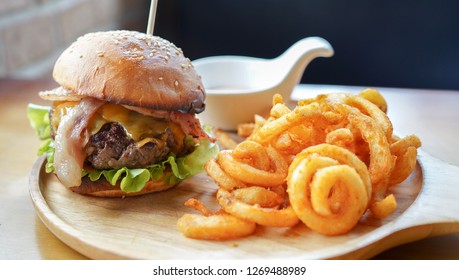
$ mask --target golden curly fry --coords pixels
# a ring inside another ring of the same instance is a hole
[[[242,123],[237,125],[237,135],[241,137],[246,138],[250,136],[254,131],[256,128],[256,124],[254,123]]]
[[[272,108],[270,112],[270,115],[271,117],[276,119],[281,117],[287,114],[291,113],[291,111],[285,104],[281,103],[276,103]]]
[[[284,158],[274,149],[267,146],[266,151],[268,159],[269,157],[271,169],[267,170],[259,169],[247,163],[234,158],[230,151],[220,151],[217,157],[217,162],[221,165],[222,170],[234,178],[248,185],[264,186],[267,187],[283,184],[287,174],[288,167]]]
[[[232,149],[239,143],[231,137],[228,133],[220,129],[216,129],[215,131],[214,129],[214,133],[218,143],[222,149]]]
[[[400,183],[404,181],[411,174],[414,169],[416,165],[417,160],[417,148],[411,146],[406,149],[405,153],[398,155],[396,161],[394,169],[391,174],[389,183],[392,185]]]
[[[244,237],[252,234],[256,228],[256,224],[236,217],[228,214],[224,214],[208,216],[204,216],[196,214],[184,214],[177,222],[177,229],[187,237],[196,239],[213,240],[229,240]]]
[[[332,131],[327,134],[326,137],[325,141],[326,143],[342,147],[352,152],[355,152],[356,148],[354,137],[354,136],[350,129],[346,128],[339,128],[337,129]]]
[[[369,171],[366,165],[353,153],[347,150],[337,146],[328,144],[320,144],[318,145],[312,146],[302,151],[295,159],[296,161],[300,157],[305,157],[310,155],[315,154],[325,157],[331,158],[337,161],[341,164],[348,165],[355,169],[361,178],[364,184],[369,199],[372,195],[372,188]],[[289,168],[289,174],[294,163],[293,161]]]
[[[379,201],[377,201],[371,204],[370,209],[375,216],[379,218],[384,218],[388,216],[396,209],[397,205],[397,203],[394,195],[392,194],[391,194]]]
[[[404,154],[409,147],[419,148],[422,145],[420,140],[417,136],[413,135],[409,135],[401,139],[400,138],[398,139],[390,145],[390,149],[392,154],[396,155],[400,155]]]
[[[205,165],[205,169],[207,173],[215,182],[220,188],[223,188],[227,190],[231,190],[239,188],[243,188],[247,186],[246,185],[240,181],[230,176],[224,171],[222,170],[220,166],[214,159],[208,161]]]
[[[357,108],[359,111],[375,120],[376,122],[381,128],[388,139],[391,137],[393,130],[392,124],[389,119],[387,115],[377,106],[371,102],[362,97],[354,95],[346,95],[343,101],[345,104],[349,105],[354,108]]]
[[[272,121],[268,121],[261,127],[251,135],[249,139],[262,144],[268,144],[281,133],[296,125],[301,124],[305,122],[311,122],[313,118],[323,118],[323,116],[320,112],[319,107],[314,103],[308,105],[295,108],[296,109]]]
[[[364,165],[354,154],[343,148],[322,143],[319,148],[312,147],[315,152],[306,150],[296,156],[289,169],[288,182],[288,190],[290,202],[297,215],[309,228],[326,235],[336,235],[348,232],[356,225],[368,206],[370,196],[368,188],[364,182],[368,184],[369,176],[365,171]],[[358,173],[352,165],[359,166],[362,175]],[[336,158],[324,156],[314,152],[328,155],[337,155]]]
[[[270,114],[267,118],[256,115],[253,124],[241,124],[238,128],[238,135],[246,139],[240,143],[230,143],[230,149],[220,151],[216,159],[209,161],[205,167],[208,174],[218,185],[217,200],[225,216],[219,218],[198,201],[191,200],[186,203],[208,216],[185,216],[181,218],[182,231],[195,232],[187,233],[195,238],[222,239],[248,235],[254,230],[255,224],[276,227],[291,227],[301,221],[313,230],[328,235],[343,234],[353,229],[368,208],[376,218],[385,218],[396,210],[397,204],[395,196],[387,193],[389,186],[403,181],[412,173],[416,164],[417,150],[422,144],[415,135],[400,138],[394,135],[391,121],[387,115],[387,103],[381,94],[373,89],[367,89],[356,95],[345,93],[322,94],[314,98],[299,101],[293,110],[288,107],[280,95],[274,95]],[[240,231],[225,227],[221,223],[242,227]],[[202,231],[209,231],[208,236]]]
[[[392,167],[392,161],[389,144],[385,136],[374,120],[369,117],[355,111],[349,109],[348,114],[349,123],[356,128],[360,132],[363,139],[368,143],[370,154],[369,170],[372,183],[376,184],[389,174]]]
[[[229,192],[223,189],[219,189],[217,193],[217,199],[219,203],[226,212],[242,219],[254,222],[260,225],[272,227],[291,227],[297,224],[299,220],[291,206],[281,209],[261,207],[257,205],[251,205],[241,201]]]
[[[284,132],[279,135],[272,143],[273,147],[282,153],[286,155],[291,155],[293,156],[302,151],[303,149],[316,144],[318,142],[317,138],[319,133],[318,130],[311,126],[301,124],[296,126],[295,126]]]
[[[254,186],[252,187],[242,188],[231,191],[235,198],[245,203],[252,205],[257,205],[263,208],[273,208],[278,207],[284,202],[284,198],[280,195],[274,191],[272,191],[266,188]]]
[[[387,103],[383,96],[376,90],[372,88],[367,88],[359,93],[358,95],[366,99],[376,105],[382,112],[387,113]]]
[[[244,141],[239,144],[233,149],[232,153],[232,157],[236,160],[250,165],[256,168],[261,170],[268,171],[271,169],[271,160],[265,148],[261,144],[251,141]]]
[[[177,220],[177,227],[186,237],[198,239],[211,240],[228,240],[243,237],[251,234],[255,231],[256,227],[255,223],[240,219],[229,214],[221,210],[214,213],[207,208],[202,202],[194,198],[190,198],[183,204],[186,206],[191,207],[200,212],[203,215],[193,214],[186,214]]]
[[[284,101],[282,95],[281,95],[277,93],[275,95],[274,93],[272,100],[273,100],[272,105],[273,103],[273,107],[277,104],[284,104]]]

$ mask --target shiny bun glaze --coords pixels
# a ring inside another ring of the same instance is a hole
[[[53,74],[54,80],[68,90],[77,95],[97,98],[112,103],[151,108],[156,110],[179,111],[185,113],[201,113],[205,107],[205,92],[200,77],[195,70],[189,59],[184,56],[182,50],[167,40],[135,31],[128,31],[120,30],[103,32],[89,33],[81,37],[62,53],[55,64]]]

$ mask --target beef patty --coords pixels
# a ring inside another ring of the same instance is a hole
[[[140,147],[136,143],[133,139],[128,136],[124,128],[119,123],[113,122],[104,124],[98,132],[90,137],[89,141],[85,147],[86,156],[86,160],[85,164],[91,166],[96,169],[117,169],[122,167],[133,168],[139,168],[156,163],[160,162],[166,159],[171,150],[171,147],[175,145],[176,141],[171,131],[167,129],[161,134],[155,137],[165,144],[159,145],[153,141],[147,143]]]

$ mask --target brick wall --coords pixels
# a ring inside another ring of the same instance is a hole
[[[137,18],[143,18],[149,14],[144,0],[0,0],[0,77],[10,76],[31,77],[49,75],[57,56],[72,42],[79,36],[88,32],[123,28]]]

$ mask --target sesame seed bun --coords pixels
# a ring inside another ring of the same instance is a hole
[[[127,31],[121,30],[103,32],[89,33],[81,37],[62,53],[55,64],[53,72],[54,80],[73,94],[82,97],[92,97],[112,103],[150,108],[156,110],[179,111],[185,113],[199,113],[203,111],[205,106],[205,93],[200,77],[196,72],[189,59],[184,56],[182,50],[167,40],[135,31]]]

